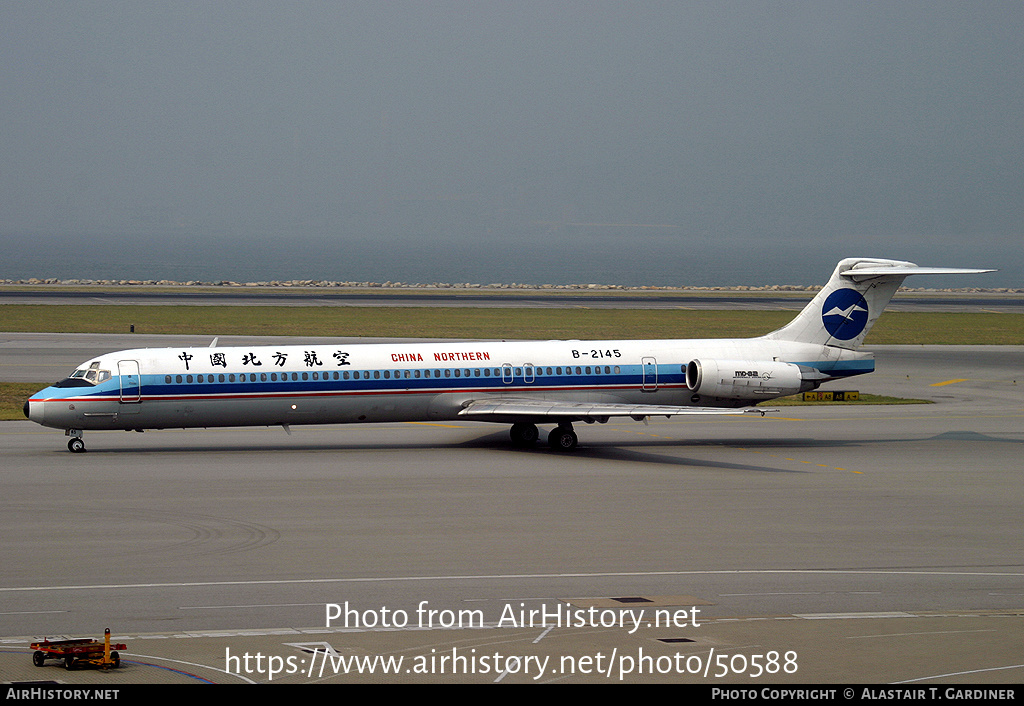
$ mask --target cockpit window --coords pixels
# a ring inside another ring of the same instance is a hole
[[[111,372],[106,370],[99,370],[100,361],[93,361],[87,368],[83,367],[75,370],[69,376],[59,383],[54,386],[59,387],[78,387],[101,383],[111,378]]]

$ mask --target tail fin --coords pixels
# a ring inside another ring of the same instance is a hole
[[[858,348],[906,276],[914,274],[969,274],[990,272],[994,270],[920,267],[910,262],[869,258],[849,258],[841,261],[825,286],[800,313],[795,319],[785,326],[766,335],[767,339],[803,342],[852,349]]]

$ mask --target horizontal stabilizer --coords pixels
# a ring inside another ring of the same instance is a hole
[[[978,269],[931,267],[921,267],[907,263],[893,266],[877,265],[856,266],[852,268],[840,271],[840,275],[850,277],[857,280],[881,276],[897,276],[904,277],[910,275],[926,274],[945,275],[986,273],[996,271],[991,269]]]

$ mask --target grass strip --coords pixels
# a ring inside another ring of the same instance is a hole
[[[102,305],[0,305],[0,331],[82,333],[127,333],[133,324],[137,333],[157,334],[331,336],[497,339],[627,339],[752,337],[777,329],[795,317],[794,311],[738,311],[659,309],[562,309],[425,307],[170,306]],[[1024,314],[891,312],[883,314],[869,335],[866,344],[1024,345]]]
[[[0,420],[24,420],[23,406],[28,398],[36,392],[53,383],[53,381],[43,383],[18,383],[0,382]]]

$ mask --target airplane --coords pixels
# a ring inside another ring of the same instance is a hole
[[[906,276],[920,274],[976,274],[994,270],[922,267],[910,262],[870,258],[849,258],[841,260],[826,285],[789,324],[765,335],[746,339],[402,343],[220,347],[216,338],[208,348],[135,349],[111,353],[83,363],[66,378],[34,394],[24,405],[25,416],[41,425],[65,430],[70,452],[84,453],[83,430],[127,430],[237,426],[280,426],[290,434],[291,425],[466,420],[510,424],[511,442],[524,448],[535,444],[540,436],[538,424],[555,424],[546,441],[555,450],[571,451],[579,444],[573,423],[605,423],[613,416],[645,421],[651,416],[764,413],[757,403],[818,388],[822,383],[874,371],[874,355],[857,349]]]

